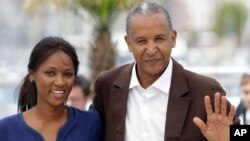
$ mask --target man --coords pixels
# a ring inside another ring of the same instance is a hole
[[[214,99],[214,93],[218,91],[224,95],[226,94],[219,84],[215,80],[186,70],[171,57],[171,49],[175,46],[177,33],[173,30],[171,20],[167,10],[158,4],[147,2],[143,2],[134,7],[130,12],[127,18],[126,25],[127,34],[125,38],[129,51],[133,53],[135,63],[126,65],[101,73],[97,79],[95,85],[96,95],[94,99],[94,107],[99,111],[105,122],[105,141],[177,141],[181,140],[188,141],[201,141],[205,140],[216,141],[229,140],[229,126],[232,122],[234,114],[234,109],[232,106],[229,114],[226,113],[226,100],[224,96],[221,98],[220,94],[216,94]],[[214,104],[214,112],[210,102],[210,96]],[[205,96],[205,107],[203,100]]]
[[[246,74],[248,73],[244,74],[243,73],[241,80],[241,91],[242,89],[241,96],[242,100],[241,101],[238,107],[237,108],[237,112],[236,110],[237,116],[240,119],[241,123],[241,124],[246,125],[250,125],[250,74]]]
[[[72,89],[66,103],[69,106],[77,108],[81,110],[87,110],[88,106],[88,102],[90,101],[90,96],[91,98],[89,87],[89,83],[87,79],[81,75],[79,75],[76,77],[76,81],[75,84]]]

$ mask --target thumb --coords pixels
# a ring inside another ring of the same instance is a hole
[[[195,118],[194,116],[193,121],[196,125],[201,131],[203,134],[206,130],[206,125],[200,118],[196,117]]]

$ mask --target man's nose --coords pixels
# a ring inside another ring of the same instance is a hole
[[[157,44],[152,41],[148,42],[148,47],[147,45],[146,52],[150,55],[154,55],[157,51]]]

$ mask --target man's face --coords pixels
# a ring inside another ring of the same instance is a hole
[[[139,14],[134,16],[131,18],[130,27],[128,36],[124,36],[130,52],[132,52],[137,64],[137,71],[138,75],[143,77],[146,76],[158,78],[162,73],[168,65],[170,58],[172,48],[175,46],[176,38],[176,32],[170,29],[168,25],[167,19],[163,13],[156,13],[158,14],[147,15],[143,15]]]
[[[250,110],[250,81],[248,82],[246,82],[246,83],[242,85],[242,99],[244,103],[244,104],[248,110],[249,108]]]

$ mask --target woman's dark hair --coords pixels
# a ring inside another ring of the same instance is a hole
[[[29,78],[29,74],[32,70],[32,72],[36,72],[40,65],[45,61],[53,54],[58,51],[62,51],[68,55],[71,59],[73,63],[74,67],[75,75],[77,75],[78,69],[79,64],[78,57],[74,48],[71,44],[62,38],[60,37],[46,37],[36,44],[36,45],[33,49],[30,56],[28,66],[29,73],[25,76],[22,82],[20,87],[20,91],[18,101],[18,110],[19,112],[23,112],[33,107],[37,104],[37,91],[35,83],[30,81]]]

